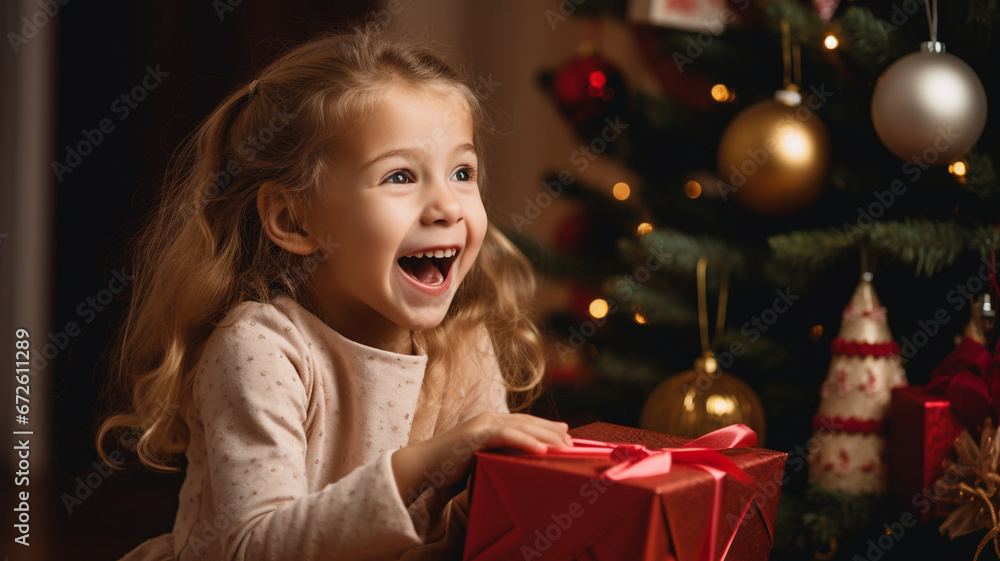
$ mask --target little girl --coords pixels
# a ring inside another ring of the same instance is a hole
[[[186,476],[172,533],[149,540],[125,556],[126,561],[191,560],[450,558],[460,555],[466,513],[464,482],[474,450],[503,445],[532,451],[570,443],[565,424],[509,412],[534,400],[543,367],[538,331],[524,311],[534,286],[528,261],[488,222],[480,194],[484,181],[480,162],[485,115],[471,80],[424,45],[391,39],[373,26],[321,38],[295,48],[269,65],[255,80],[231,93],[195,132],[172,165],[156,215],[136,245],[136,284],[115,363],[120,388],[130,397],[128,411],[106,419],[97,438],[103,457],[129,433],[142,464],[154,469],[177,470],[177,454],[186,455]]]

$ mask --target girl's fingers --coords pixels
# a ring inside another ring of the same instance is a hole
[[[568,426],[564,423],[558,423],[526,415],[521,415],[517,418],[512,420],[507,426],[509,428],[522,431],[532,436],[537,440],[549,446],[570,446],[572,443],[566,431]]]
[[[521,430],[507,427],[498,433],[498,442],[494,443],[497,445],[507,446],[533,452],[544,452],[547,447],[547,444],[530,434]]]
[[[552,446],[570,446],[571,442],[570,438],[566,432],[565,425],[546,421],[543,423],[528,423],[521,429],[529,433],[538,439]]]
[[[564,423],[551,421],[525,414],[515,413],[513,414],[496,414],[484,415],[479,419],[482,423],[479,430],[485,430],[489,436],[484,439],[480,440],[476,448],[484,448],[508,446],[531,451],[541,451],[550,446],[571,446],[572,442],[567,432],[568,426]]]
[[[552,443],[558,446],[569,446],[573,444],[568,433],[568,424],[561,422],[550,421],[534,417],[528,417],[532,422],[532,426],[543,429],[553,438]]]

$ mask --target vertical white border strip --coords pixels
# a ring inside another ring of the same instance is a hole
[[[55,80],[59,15],[46,15],[46,23],[15,51],[8,33],[22,35],[26,17],[30,21],[41,5],[35,0],[6,1],[2,14],[4,42],[1,67],[3,72],[0,88],[0,110],[4,125],[0,131],[0,232],[8,235],[0,240],[0,283],[3,287],[3,301],[0,305],[0,322],[2,351],[7,389],[13,390],[14,380],[13,371],[15,329],[22,328],[29,330],[32,355],[41,351],[49,333],[52,304],[54,177],[50,164],[55,158],[56,103]],[[1,425],[13,430],[33,430],[30,449],[30,544],[28,548],[15,544],[11,535],[4,548],[23,560],[47,559],[46,543],[53,537],[47,530],[52,501],[48,492],[51,437],[50,403],[45,400],[50,396],[50,369],[39,372],[32,370],[30,390],[30,421],[28,426],[15,425],[13,391],[3,393],[10,398],[0,409],[9,419]],[[10,467],[16,468],[18,459],[13,449],[13,435],[8,432],[4,454]],[[12,535],[12,505],[7,505],[3,519],[10,520],[5,533]],[[5,483],[15,492],[12,479]]]

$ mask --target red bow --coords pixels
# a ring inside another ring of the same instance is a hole
[[[732,525],[727,530],[719,523],[723,519],[722,508],[723,478],[728,473],[746,485],[753,484],[753,479],[728,457],[718,452],[726,449],[757,446],[758,442],[757,434],[745,424],[735,424],[717,430],[678,447],[658,449],[650,449],[642,445],[610,443],[574,438],[572,447],[549,447],[543,455],[559,457],[611,458],[615,463],[601,473],[600,477],[613,481],[662,475],[670,472],[673,463],[686,463],[706,471],[711,474],[715,482],[710,525],[702,539],[698,559],[702,561],[719,561],[726,556],[739,524]],[[739,517],[740,524],[749,509],[751,501],[747,501]],[[727,533],[724,547],[718,547],[720,534]]]
[[[961,343],[951,352],[933,372],[928,387],[928,391],[948,396],[951,409],[956,416],[972,429],[981,430],[985,419],[990,416],[996,423],[1000,409],[1000,362],[979,342],[966,336]]]
[[[718,450],[740,447],[756,446],[758,442],[756,433],[746,425],[734,424],[715,431],[675,448],[651,449],[641,445],[611,443],[573,438],[574,447],[549,447],[544,455],[559,457],[609,457],[617,462],[600,475],[607,480],[621,480],[659,475],[670,473],[673,461],[712,467],[732,475],[745,483],[753,482],[733,461],[718,452]]]

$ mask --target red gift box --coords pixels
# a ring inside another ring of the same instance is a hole
[[[737,433],[757,436],[745,426],[735,425],[695,440],[603,423],[594,423],[570,431],[576,445],[571,448],[551,448],[544,455],[505,450],[477,451],[470,500],[470,513],[464,555],[466,561],[509,560],[650,560],[706,561],[767,559],[773,544],[773,532],[786,454],[747,445],[744,437],[730,438]]]
[[[927,386],[913,386],[893,389],[889,414],[890,427],[889,448],[889,491],[899,504],[925,521],[938,515],[934,507],[935,495],[933,489],[933,483],[943,475],[943,461],[953,452],[955,441],[965,427],[952,411],[948,397],[927,392]]]

